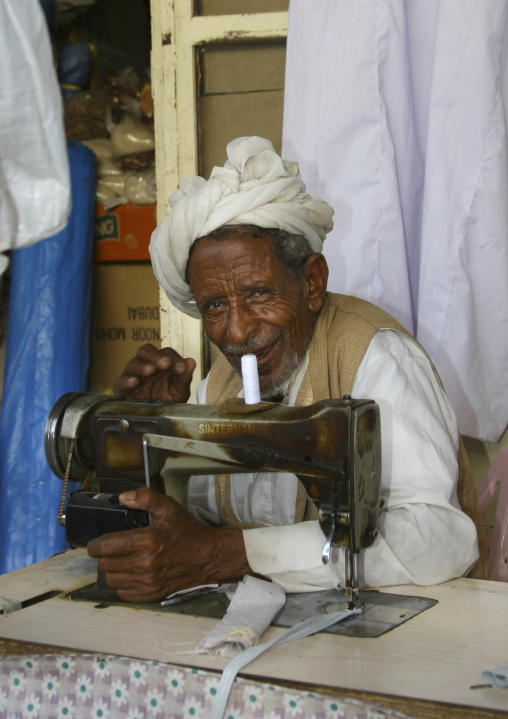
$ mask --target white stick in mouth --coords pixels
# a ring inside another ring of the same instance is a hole
[[[260,394],[257,360],[256,356],[253,354],[246,354],[241,357],[241,364],[245,404],[256,404],[261,401]]]

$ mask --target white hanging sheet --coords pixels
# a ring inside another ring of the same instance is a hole
[[[56,74],[46,20],[38,0],[3,0],[0,4],[0,119],[0,253],[32,244],[61,230],[66,225],[71,203],[69,171],[64,129],[62,100]],[[5,255],[0,261],[0,268],[6,269]]]
[[[323,249],[331,268],[330,290],[363,297],[386,309],[414,333],[433,359],[457,414],[461,433],[487,441],[497,441],[508,424],[508,172],[506,122],[508,112],[507,3],[502,0],[299,0],[290,3],[284,118],[283,157],[298,160],[308,191],[324,198],[335,208],[335,226]]]

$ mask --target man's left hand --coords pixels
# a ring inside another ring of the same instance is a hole
[[[106,581],[109,586],[118,590],[119,600],[133,602],[154,602],[174,592],[203,584],[239,581],[247,574],[252,574],[247,560],[241,531],[207,527],[193,517],[174,499],[146,488],[120,494],[120,502],[128,508],[147,511],[152,516],[152,525],[143,528],[108,534],[90,541],[87,546],[89,556],[99,558],[99,568],[106,573]]]

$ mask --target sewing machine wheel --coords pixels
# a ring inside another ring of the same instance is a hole
[[[69,392],[60,397],[54,405],[48,416],[45,429],[44,445],[47,460],[51,470],[59,479],[64,479],[66,468],[71,450],[73,446],[72,459],[72,481],[82,481],[94,466],[94,453],[92,445],[83,437],[78,445],[73,445],[73,438],[68,436],[69,432],[64,432],[62,428],[64,417],[68,423],[70,419],[65,417],[67,409],[72,402],[75,406],[71,413],[79,418],[90,405],[90,395],[79,392]],[[74,402],[82,397],[82,402]],[[98,397],[93,397],[96,402]]]

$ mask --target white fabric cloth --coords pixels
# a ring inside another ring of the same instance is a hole
[[[62,99],[57,79],[46,21],[39,0],[4,0],[0,4],[0,77],[0,252],[24,247],[60,231],[66,225],[71,203],[70,179],[64,127]],[[0,275],[8,265],[6,256],[0,256]]]
[[[280,159],[270,141],[255,136],[238,138],[227,145],[228,159],[223,167],[214,167],[208,181],[198,176],[187,177],[181,183],[180,189],[171,195],[169,202],[172,209],[153,232],[149,248],[155,275],[172,304],[190,316],[200,318],[191,289],[186,280],[186,271],[190,248],[195,240],[224,225],[252,224],[264,228],[275,228],[306,237],[313,251],[321,252],[326,234],[332,227],[333,210],[327,203],[306,193],[306,186],[300,177],[297,163]]]
[[[508,688],[508,665],[504,665],[493,669],[482,671],[482,681],[492,686],[503,688]]]
[[[283,607],[286,601],[286,594],[283,588],[279,585],[248,575],[237,585],[226,613],[222,620],[216,625],[196,647],[196,653],[212,653],[230,657],[236,656],[246,649],[258,644],[261,637]]]
[[[461,434],[496,442],[508,423],[508,174],[506,118],[508,111],[508,4],[503,0],[294,0],[290,1],[284,110],[283,155],[297,160],[310,192],[326,199],[335,208],[335,226],[323,249],[330,266],[329,290],[364,298],[387,310],[418,338],[436,365],[458,417]]]
[[[381,495],[384,500],[378,523],[379,532],[374,545],[359,556],[360,579],[363,586],[385,586],[412,583],[423,585],[436,584],[466,573],[478,557],[476,529],[472,521],[460,510],[456,494],[458,434],[455,416],[426,356],[412,339],[397,331],[385,329],[376,333],[358,370],[353,389],[353,397],[374,399],[380,406],[382,445],[382,480]],[[317,522],[292,523],[297,480],[266,473],[257,475],[236,475],[231,478],[232,507],[239,520],[279,525],[243,531],[248,560],[254,572],[268,577],[289,592],[309,591],[333,587],[344,582],[344,553],[342,549],[333,548],[330,564],[322,565],[321,558],[325,538]],[[195,477],[189,482],[189,510],[202,521],[218,522],[213,477]],[[206,378],[197,388],[195,402],[206,402]]]

